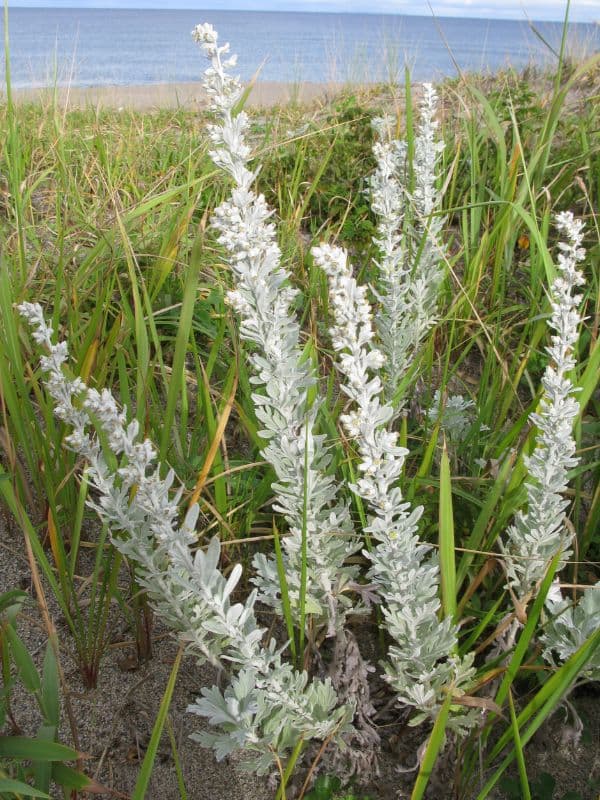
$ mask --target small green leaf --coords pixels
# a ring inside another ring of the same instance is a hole
[[[41,681],[33,660],[27,649],[12,626],[9,624],[6,628],[6,633],[10,643],[12,655],[20,677],[25,687],[29,692],[36,693],[40,691],[41,687]]]
[[[27,737],[15,736],[0,736],[0,757],[9,758],[54,761],[69,761],[78,759],[78,753],[71,748],[61,744]]]
[[[60,690],[57,665],[55,654],[50,642],[48,642],[45,655],[42,673],[41,695],[46,724],[55,726],[57,729],[60,722]]]
[[[63,788],[81,790],[85,790],[92,782],[90,778],[82,772],[60,763],[53,763],[52,768],[52,779]]]
[[[47,800],[51,800],[50,795],[44,792],[34,788],[20,781],[9,778],[0,778],[0,794],[8,793],[11,795],[21,795],[28,797],[44,798]]]
[[[337,776],[321,775],[316,780],[310,793],[305,796],[305,800],[332,800],[337,792],[341,789],[341,781]]]
[[[535,796],[545,800],[545,798],[553,798],[556,785],[556,781],[553,776],[546,772],[542,772],[532,785],[532,788]]]
[[[26,600],[29,594],[21,590],[11,590],[0,595],[0,614],[6,613],[9,619],[17,612]],[[8,478],[8,475],[0,475],[0,479],[4,478]]]

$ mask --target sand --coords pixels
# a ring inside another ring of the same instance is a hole
[[[158,109],[194,108],[205,106],[207,102],[207,97],[200,82],[192,83],[166,83],[145,85],[86,87],[61,87],[56,90],[59,104],[73,108],[95,107],[126,110],[147,111]],[[342,88],[342,84],[331,83],[327,84],[303,82],[295,83],[272,82],[265,81],[254,84],[247,105],[254,108],[266,108],[294,101],[304,103],[327,99],[338,92]],[[14,97],[17,102],[31,102],[49,100],[53,95],[53,89],[23,89],[14,91]]]

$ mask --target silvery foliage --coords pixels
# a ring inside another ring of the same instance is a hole
[[[244,140],[249,121],[245,112],[234,113],[243,91],[240,81],[226,71],[235,64],[235,58],[223,59],[230,46],[219,46],[217,33],[208,23],[194,28],[193,37],[201,46],[210,64],[204,75],[204,86],[212,99],[211,109],[218,121],[208,128],[213,145],[212,160],[233,178],[234,186],[230,197],[216,209],[213,219],[236,287],[227,297],[240,318],[240,337],[257,348],[249,357],[255,372],[251,381],[257,388],[252,397],[267,445],[263,449],[264,458],[273,466],[277,476],[274,509],[284,515],[290,530],[284,541],[284,564],[292,608],[298,620],[301,573],[302,536],[308,541],[306,612],[327,622],[330,635],[341,628],[350,601],[344,592],[356,573],[355,568],[343,566],[347,558],[361,547],[358,537],[352,536],[347,505],[338,499],[338,485],[329,470],[331,458],[322,436],[314,431],[321,400],[309,402],[309,392],[316,382],[310,362],[302,357],[299,326],[293,309],[297,291],[289,285],[289,274],[281,265],[274,225],[268,221],[272,214],[263,197],[252,188],[257,173],[248,169],[249,149]],[[259,554],[253,560],[262,601],[281,609],[280,584],[275,558]]]
[[[432,404],[427,414],[429,422],[435,425],[440,420],[440,427],[451,443],[457,444],[464,441],[474,421],[473,411],[476,407],[474,401],[466,398],[462,395],[449,395],[443,403],[439,389],[435,391]]]
[[[439,581],[440,577],[437,556],[418,536],[418,525],[424,507],[412,508],[403,498],[398,484],[408,450],[398,445],[398,433],[389,429],[394,407],[383,398],[383,385],[378,373],[385,362],[383,354],[373,345],[374,333],[371,310],[365,287],[357,284],[347,260],[347,254],[341,248],[323,245],[312,250],[316,262],[328,276],[330,304],[334,317],[332,343],[337,355],[337,365],[343,379],[342,390],[351,401],[351,410],[340,417],[345,429],[358,452],[360,477],[350,488],[366,502],[371,512],[365,530],[377,543],[373,550],[363,552],[372,564],[369,576],[376,585],[382,599],[386,627],[393,641],[385,668],[387,679],[396,692],[401,703],[414,707],[418,712],[411,724],[418,724],[428,717],[435,719],[449,687],[458,695],[472,677],[472,658],[453,655],[457,645],[457,629],[450,618],[440,619]],[[455,728],[465,728],[475,719],[475,715],[455,715],[451,723]]]
[[[442,195],[438,188],[440,158],[445,145],[436,139],[438,123],[435,119],[438,97],[432,85],[425,83],[420,108],[420,123],[415,134],[412,164],[408,161],[408,144],[390,137],[391,123],[389,119],[377,118],[373,123],[379,137],[373,148],[377,166],[370,180],[371,206],[378,219],[376,235],[373,240],[380,253],[376,263],[378,270],[377,290],[380,307],[377,317],[377,330],[386,359],[385,397],[395,398],[402,380],[413,361],[420,342],[437,319],[436,306],[443,276],[441,238],[444,220],[440,214]],[[412,167],[414,190],[410,189],[410,173]]]
[[[253,591],[244,603],[231,603],[231,596],[241,577],[242,567],[236,564],[227,578],[219,570],[220,543],[215,537],[205,552],[197,546],[198,505],[190,507],[182,524],[178,524],[178,505],[183,490],[173,492],[174,472],[161,479],[153,444],[139,437],[139,425],[135,420],[128,423],[126,409],[120,410],[110,391],[90,389],[78,378],[68,379],[62,370],[69,357],[66,342],[52,343],[52,328],[46,324],[39,304],[22,303],[18,310],[32,327],[34,340],[49,353],[41,359],[41,368],[47,374],[46,386],[55,403],[55,415],[72,429],[64,443],[88,462],[87,478],[95,493],[89,504],[109,528],[114,546],[135,563],[139,584],[144,587],[157,612],[201,661],[207,660],[218,666],[224,660],[232,665],[233,677],[224,692],[216,687],[202,690],[202,695],[188,710],[208,718],[211,725],[220,726],[223,733],[199,733],[192,736],[203,744],[214,747],[218,760],[239,748],[254,756],[249,759],[251,766],[261,773],[273,765],[273,752],[281,756],[302,737],[324,739],[343,727],[351,710],[337,707],[337,696],[329,680],[309,682],[306,672],[298,672],[284,662],[274,640],[263,646],[264,629],[258,626],[254,611],[258,591]],[[102,431],[111,455],[107,461],[97,437],[93,435],[94,424]]]
[[[544,647],[543,656],[552,665],[566,661],[600,628],[600,581],[586,588],[581,599],[576,605],[563,598],[558,581],[554,581],[546,600],[546,608],[550,615],[550,619],[546,625],[541,640]],[[596,649],[579,677],[587,680],[600,680],[600,648]]]
[[[358,549],[358,538],[348,537],[332,551],[327,535],[330,531],[350,533],[346,510],[331,515],[326,506],[335,501],[336,485],[323,473],[328,463],[320,438],[311,435],[319,401],[308,410],[307,391],[314,384],[298,345],[299,331],[292,304],[296,293],[288,285],[289,274],[280,267],[280,253],[264,199],[250,189],[255,176],[246,167],[248,155],[241,132],[248,123],[244,114],[232,115],[242,90],[237,81],[225,72],[228,64],[220,58],[228,49],[217,46],[217,35],[209,24],[196,27],[194,34],[212,64],[204,79],[220,123],[209,128],[212,141],[217,147],[212,159],[227,170],[236,184],[231,197],[214,214],[220,241],[227,253],[236,287],[228,298],[241,319],[241,336],[259,349],[252,359],[256,374],[254,381],[264,389],[252,395],[269,442],[264,454],[278,472],[278,508],[284,512],[291,529],[286,570],[296,591],[301,528],[304,442],[316,442],[309,450],[312,468],[308,473],[309,557],[327,569],[327,588],[347,585],[354,574],[343,567],[345,557]],[[437,714],[442,697],[442,687],[452,685],[458,694],[471,675],[470,661],[448,656],[456,647],[456,631],[450,619],[439,622],[439,570],[435,556],[417,537],[417,524],[423,508],[409,510],[397,485],[407,451],[397,446],[397,434],[385,430],[393,415],[392,407],[379,398],[382,388],[379,376],[370,379],[368,372],[383,367],[383,354],[368,345],[373,336],[365,289],[346,276],[331,298],[339,320],[333,343],[340,354],[341,370],[349,383],[345,390],[358,405],[357,415],[364,415],[364,430],[345,417],[350,435],[360,435],[361,478],[352,489],[371,503],[374,513],[366,531],[381,541],[373,558],[372,575],[386,604],[386,624],[395,641],[389,653],[388,676],[401,701],[421,711],[415,722]],[[423,129],[418,136],[418,175],[414,200],[423,235],[438,237],[439,224],[430,218],[438,200],[433,188],[439,147],[433,141],[435,96],[431,88],[425,93]],[[279,581],[274,561],[259,557],[255,562],[259,575],[258,586],[280,608]],[[324,246],[313,251],[316,261],[332,276],[340,259],[345,264],[343,251]],[[428,254],[424,256],[412,283],[419,292],[426,277],[432,286],[440,283]],[[389,281],[406,281],[412,273],[404,271],[389,272]],[[322,498],[312,495],[324,477],[327,494]],[[414,308],[414,300],[406,294],[402,313]],[[423,243],[423,254],[429,253],[433,240]],[[379,205],[378,212],[391,217],[391,211]],[[339,631],[342,619],[338,611],[335,618]]]
[[[574,292],[585,282],[576,265],[585,258],[585,251],[581,246],[583,238],[583,221],[574,218],[571,212],[562,212],[556,219],[558,229],[569,241],[559,243],[558,276],[552,284],[550,295],[552,312],[549,324],[554,333],[546,350],[551,359],[542,378],[543,393],[537,411],[529,417],[538,430],[533,455],[523,458],[529,475],[526,481],[527,503],[526,510],[518,512],[507,532],[507,539],[502,548],[506,558],[508,584],[519,599],[527,596],[541,581],[550,562],[557,552],[561,552],[560,569],[571,552],[569,548],[573,535],[567,526],[565,511],[569,503],[563,496],[568,486],[568,471],[579,463],[575,455],[576,446],[572,430],[579,408],[575,396],[576,390],[569,377],[576,364],[573,351],[578,339],[578,328],[582,320],[579,308],[582,297]]]

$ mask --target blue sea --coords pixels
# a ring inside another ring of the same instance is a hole
[[[550,64],[556,58],[526,22],[393,15],[223,11],[14,8],[9,11],[10,56],[13,87],[17,89],[55,84],[81,86],[166,83],[198,81],[205,64],[189,33],[196,23],[210,21],[239,56],[239,74],[248,80],[259,67],[261,79],[287,82],[310,81],[375,82],[392,79],[403,81],[405,63],[409,65],[414,80],[426,80],[455,75],[458,68],[464,71],[492,70],[510,65],[518,69],[532,62]],[[590,53],[600,49],[600,24],[571,24],[569,37],[575,50]],[[561,35],[560,23],[536,23],[537,29],[551,47],[558,48]],[[4,83],[4,66],[2,62],[0,78]]]

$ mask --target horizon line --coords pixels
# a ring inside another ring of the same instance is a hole
[[[564,17],[557,19],[534,19],[523,15],[515,16],[494,17],[486,15],[453,15],[432,13],[427,15],[407,10],[396,12],[390,10],[382,11],[362,11],[299,9],[221,8],[215,7],[210,8],[170,7],[153,5],[141,6],[89,5],[82,6],[72,5],[38,5],[22,4],[18,2],[8,4],[8,12],[12,9],[29,10],[54,10],[75,11],[98,10],[123,11],[187,11],[233,13],[301,14],[320,15],[368,16],[419,17],[423,19],[460,19],[522,22],[527,24],[540,23],[565,24]],[[569,19],[567,24],[600,26],[600,20],[579,21]]]

